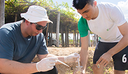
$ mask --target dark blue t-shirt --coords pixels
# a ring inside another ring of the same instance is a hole
[[[13,60],[25,63],[30,63],[37,53],[38,54],[47,54],[48,52],[46,45],[45,38],[43,34],[44,33],[41,33],[36,36],[32,36],[28,38],[24,38],[21,33],[21,29],[20,26],[22,21],[18,21],[20,22],[9,23],[4,25],[0,28],[0,58],[4,58],[6,59]]]

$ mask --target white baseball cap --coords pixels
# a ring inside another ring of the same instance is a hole
[[[48,18],[46,9],[40,6],[34,5],[33,5],[29,7],[27,12],[26,13],[22,13],[20,14],[22,18],[24,18],[30,22],[35,23],[43,21],[47,21],[49,24],[49,22],[54,23],[50,20],[48,19],[50,18]]]

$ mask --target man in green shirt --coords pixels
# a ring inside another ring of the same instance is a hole
[[[87,66],[88,50],[88,30],[90,30],[101,38],[97,45],[95,49],[95,52],[93,58],[93,70],[94,74],[103,74],[104,66],[105,68],[110,61],[112,57],[113,58],[114,64],[114,74],[125,74],[125,70],[127,70],[128,68],[128,60],[127,62],[128,54],[128,24],[122,12],[119,7],[111,3],[102,3],[96,4],[98,3],[94,0],[73,0],[73,5],[77,10],[78,13],[82,16],[79,21],[78,24],[78,28],[80,33],[81,39],[81,50],[80,52],[81,64],[83,67],[83,71],[85,71],[81,74],[85,74],[86,66]]]

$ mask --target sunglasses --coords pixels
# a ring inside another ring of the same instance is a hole
[[[35,24],[36,25],[36,29],[39,30],[43,29],[41,30],[43,30],[47,28],[47,24],[46,26],[42,26],[36,23],[32,23],[30,24]]]

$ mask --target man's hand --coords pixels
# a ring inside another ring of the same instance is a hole
[[[70,54],[69,56],[64,57],[64,61],[67,63],[77,62],[76,61],[78,60],[76,59],[80,57],[81,56],[77,53],[72,53],[74,54]]]
[[[44,72],[50,70],[54,68],[56,61],[58,58],[56,57],[47,57],[49,58],[45,58],[40,61],[36,63],[36,67],[39,72],[42,71]]]
[[[96,65],[100,67],[100,65],[103,65],[104,67],[108,65],[107,64],[110,62],[112,56],[110,54],[106,53],[104,53],[99,59],[96,63]]]

